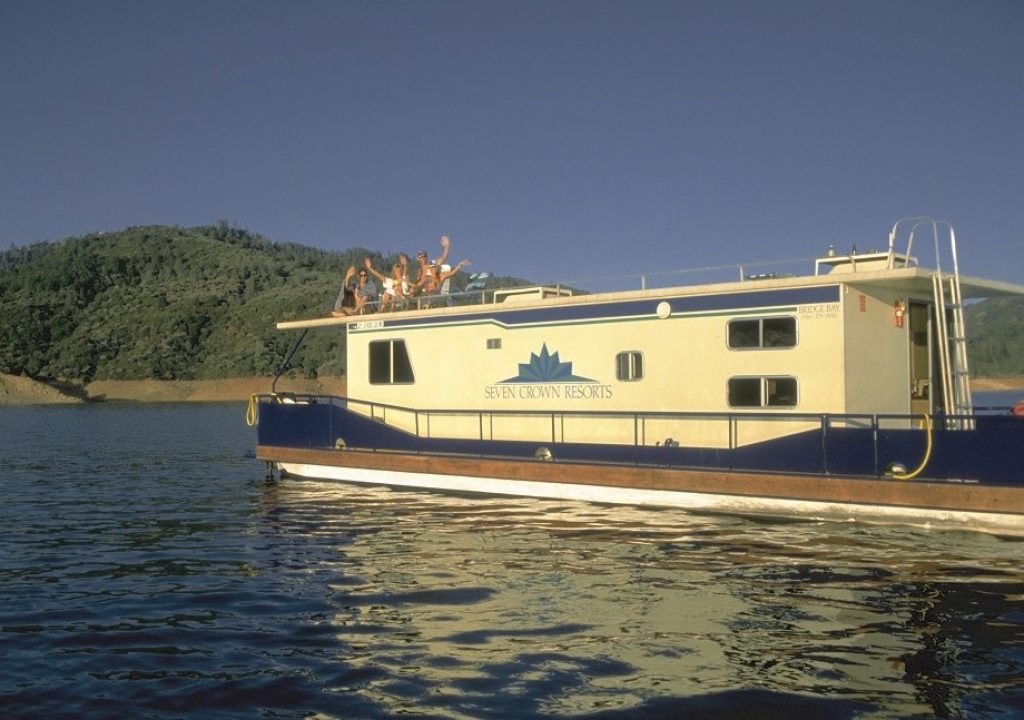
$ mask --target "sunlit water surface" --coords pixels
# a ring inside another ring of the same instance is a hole
[[[238,405],[92,406],[0,409],[0,717],[279,718],[767,718],[1008,718],[1024,716],[1024,542],[987,535],[856,524],[771,521],[527,499],[461,497],[291,479],[267,482],[263,464],[251,458],[254,436]]]

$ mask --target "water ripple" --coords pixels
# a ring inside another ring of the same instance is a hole
[[[1019,541],[989,536],[870,525],[767,521],[531,499],[462,497],[297,480],[266,483],[261,465],[245,456],[254,443],[238,405],[5,409],[0,418],[0,711],[5,717],[286,718],[533,718],[572,719],[757,717],[844,718],[906,717],[1009,718],[1024,710],[1024,578]]]

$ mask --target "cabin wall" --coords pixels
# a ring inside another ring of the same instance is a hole
[[[846,397],[842,382],[845,344],[839,305],[830,303],[783,312],[750,310],[707,317],[687,316],[515,328],[507,328],[488,321],[349,331],[348,385],[350,396],[421,408],[532,410],[545,409],[679,411],[728,412],[728,381],[733,376],[782,376],[798,378],[799,403],[788,409],[815,413],[841,411]],[[798,341],[793,348],[731,350],[727,344],[728,320],[763,316],[796,316]],[[368,342],[393,339],[405,341],[416,381],[410,384],[369,384]],[[616,379],[616,355],[631,351],[641,353],[644,377],[638,381]],[[563,379],[554,383],[549,375],[561,372]]]
[[[460,416],[420,413],[418,429],[434,436],[482,436],[497,439],[535,439],[556,442],[663,442],[667,437],[690,446],[726,447],[730,442],[748,443],[794,432],[817,424],[746,422],[732,428],[724,420],[687,420],[656,418],[581,418],[572,411],[753,413],[792,412],[842,412],[847,401],[843,375],[845,360],[841,302],[769,308],[751,307],[711,313],[674,313],[659,318],[652,300],[650,315],[512,324],[492,307],[488,314],[439,315],[426,322],[393,328],[373,319],[351,325],[349,331],[348,386],[351,397],[426,410],[453,409],[471,411]],[[730,349],[727,338],[730,319],[795,317],[797,340],[795,347]],[[796,404],[784,407],[736,408],[729,405],[729,378],[795,377],[797,384]],[[410,384],[370,384],[368,343],[400,339],[407,349],[415,381]],[[618,355],[637,352],[644,372],[640,380],[617,378]],[[541,417],[487,415],[482,419],[476,411],[553,412]],[[408,430],[418,426],[407,416],[399,423]],[[389,421],[403,416],[389,410]]]
[[[848,284],[844,289],[846,395],[845,404],[847,413],[887,413],[910,414],[910,380],[909,315],[904,315],[901,327],[897,320],[895,304],[898,300],[907,311],[909,307],[906,294],[874,287],[860,287]]]

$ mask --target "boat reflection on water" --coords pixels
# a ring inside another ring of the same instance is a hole
[[[338,645],[338,675],[330,691],[354,693],[379,709],[436,712],[441,716],[567,717],[710,716],[791,708],[804,717],[904,716],[981,717],[1019,709],[1024,698],[1024,625],[1018,609],[1024,585],[1019,563],[1021,541],[985,535],[872,525],[759,520],[662,510],[519,498],[470,498],[305,480],[292,480],[263,487],[265,532],[292,536],[295,559],[283,559],[281,568],[299,567],[327,588]],[[325,542],[337,550],[315,566],[299,555]]]

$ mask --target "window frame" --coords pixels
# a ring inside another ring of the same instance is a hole
[[[794,348],[799,344],[798,318],[794,315],[765,315],[752,317],[735,317],[728,320],[725,337],[727,348],[731,351],[776,350],[786,350]],[[779,344],[765,345],[765,321],[779,321],[787,320],[792,322],[792,344],[781,345]],[[731,341],[732,337],[731,328],[734,323],[757,323],[757,345],[740,345],[734,346]]]
[[[636,382],[644,379],[645,373],[645,360],[643,351],[634,350],[618,352],[615,357],[615,371],[616,379],[621,382]],[[627,369],[626,377],[619,373],[623,366],[624,361]]]
[[[392,338],[391,339],[373,340],[368,343],[368,379],[370,385],[411,385],[415,383],[415,373],[412,366],[412,362],[404,338]],[[382,361],[379,358],[375,359],[375,351],[383,345],[387,346],[386,368],[377,368]],[[375,373],[375,369],[383,369],[385,373]],[[403,371],[407,371],[409,379],[404,379]],[[396,348],[400,348],[400,352],[396,356]],[[401,373],[403,379],[395,379]],[[385,374],[387,379],[382,379]]]
[[[727,378],[726,399],[728,407],[734,409],[747,409],[766,410],[784,408],[797,408],[800,402],[799,389],[799,382],[796,376],[788,375],[744,375]],[[734,381],[758,381],[758,405],[733,404],[733,385]],[[775,382],[776,386],[780,381],[791,382],[793,402],[789,405],[771,401],[780,395],[777,387],[773,396],[770,389],[770,383]]]

